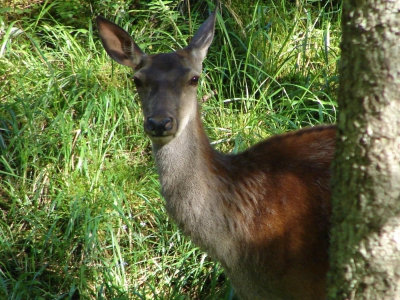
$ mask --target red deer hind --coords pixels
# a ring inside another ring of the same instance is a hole
[[[100,16],[96,19],[103,46],[110,57],[119,63],[130,67],[135,71],[134,80],[139,95],[144,116],[144,130],[151,140],[156,164],[167,210],[186,235],[221,263],[240,299],[303,299],[313,300],[325,298],[326,275],[328,268],[328,253],[331,206],[330,197],[331,162],[333,158],[336,130],[334,126],[318,126],[272,137],[236,155],[219,153],[211,147],[202,123],[196,94],[197,84],[202,72],[202,62],[213,39],[216,14],[215,11],[199,29],[187,47],[176,52],[146,55],[124,29]]]

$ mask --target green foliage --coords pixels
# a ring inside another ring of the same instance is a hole
[[[208,14],[203,3],[185,7],[186,14],[182,14],[178,1],[92,1],[91,6],[85,1],[54,1],[43,2],[14,1],[15,7],[4,7],[0,14],[0,299],[232,299],[232,291],[220,268],[178,231],[166,215],[152,158],[150,145],[141,128],[142,118],[136,94],[130,80],[130,71],[111,62],[102,49],[92,22],[92,15],[100,13],[116,21],[133,34],[137,43],[147,52],[171,51],[186,45],[189,38]],[[264,1],[246,10],[252,13],[238,23],[234,7],[224,6],[218,19],[216,36],[204,65],[204,75],[199,87],[199,98],[203,105],[203,116],[208,133],[219,150],[237,152],[272,134],[309,125],[335,122],[338,48],[340,38],[338,13],[302,3]]]
[[[334,123],[336,116],[336,103],[338,47],[340,38],[339,27],[339,17],[331,13],[325,13],[323,9],[310,11],[304,6],[299,6],[282,3],[278,7],[274,1],[263,1],[263,5],[255,5],[249,23],[236,31],[238,24],[233,17],[224,15],[235,9],[227,9],[219,20],[219,27],[215,42],[210,49],[208,58],[204,65],[207,77],[202,93],[207,94],[211,90],[217,94],[215,98],[221,110],[218,119],[213,111],[210,122],[217,128],[223,128],[226,137],[227,123],[235,127],[229,128],[228,138],[224,138],[220,141],[230,140],[237,144],[236,138],[249,135],[256,138],[249,140],[251,144],[269,134],[321,123]],[[232,122],[233,116],[240,115],[236,122]],[[228,151],[235,145],[231,144],[228,148],[222,148]],[[215,110],[215,104],[211,104],[211,111]],[[208,110],[208,103],[205,104],[205,114]],[[244,148],[250,145],[246,143]]]

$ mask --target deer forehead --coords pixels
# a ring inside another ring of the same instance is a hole
[[[151,55],[147,56],[141,67],[136,71],[135,76],[145,80],[151,80],[155,82],[165,81],[170,82],[175,82],[180,80],[185,81],[193,76],[199,76],[201,71],[201,63],[199,64],[191,59],[191,57],[185,53],[185,50],[172,53],[164,53]]]

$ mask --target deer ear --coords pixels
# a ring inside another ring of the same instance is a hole
[[[144,56],[143,52],[136,44],[128,33],[124,29],[110,21],[101,16],[97,16],[96,20],[97,26],[103,46],[109,56],[117,62],[123,65],[131,67],[135,69],[139,65],[142,60]]]
[[[214,31],[217,9],[214,10],[214,11],[208,18],[201,26],[195,34],[186,49],[200,61],[204,60],[208,49],[213,39],[214,35]]]

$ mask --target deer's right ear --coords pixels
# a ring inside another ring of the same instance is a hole
[[[144,55],[143,51],[139,48],[128,33],[124,29],[110,21],[101,16],[97,16],[96,20],[97,26],[103,46],[106,51],[110,57],[120,64],[128,66],[134,69],[140,64],[142,60]]]

